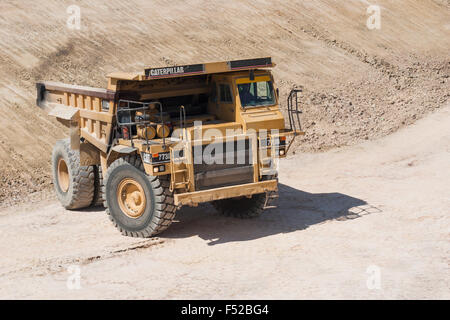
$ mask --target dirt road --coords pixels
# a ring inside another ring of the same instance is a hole
[[[158,239],[134,239],[121,236],[112,226],[102,210],[65,211],[53,199],[0,210],[0,298],[148,298],[152,299],[199,298],[258,298],[351,298],[450,298],[450,169],[450,105],[413,125],[385,138],[320,154],[299,154],[281,163],[279,208],[255,220],[243,220],[221,217],[209,206],[184,209],[178,214],[178,221]],[[81,288],[68,290],[69,266],[79,266]]]

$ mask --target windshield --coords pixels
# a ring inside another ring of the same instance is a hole
[[[242,107],[258,106],[275,105],[275,99],[273,90],[273,86],[271,81],[257,81],[257,82],[237,84],[240,99]]]

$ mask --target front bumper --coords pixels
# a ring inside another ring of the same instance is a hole
[[[264,193],[270,191],[276,191],[278,187],[278,180],[271,180],[265,181],[224,187],[187,193],[175,194],[174,197],[174,204],[178,206],[185,205],[195,205],[199,203],[242,196],[247,196],[260,193]]]

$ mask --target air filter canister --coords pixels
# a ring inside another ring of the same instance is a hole
[[[155,127],[151,126],[144,127],[144,126],[142,127],[138,127],[137,130],[137,135],[141,138],[146,139],[150,139],[148,140],[155,138],[156,134],[156,130]]]
[[[170,128],[166,125],[162,125],[158,124],[156,128],[157,136],[161,138],[165,138],[169,136],[170,130]]]

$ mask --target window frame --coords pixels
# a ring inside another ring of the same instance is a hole
[[[233,104],[234,102],[232,86],[229,83],[225,82],[219,82],[218,84],[217,82],[219,97],[218,102],[220,103],[229,104]],[[225,86],[228,87],[228,92],[230,96],[231,101],[226,101],[222,100],[222,97],[221,86]]]
[[[234,81],[237,92],[237,96],[239,96],[239,100],[240,108],[243,110],[254,108],[270,107],[274,107],[279,105],[273,78],[271,75],[263,74],[265,75],[259,74],[255,75],[255,80],[250,80],[248,76],[243,76],[235,77]],[[238,85],[243,83],[239,83],[239,79],[244,79],[249,81],[247,82],[242,82],[245,83],[249,83],[260,82],[265,81],[265,82],[269,81],[272,83],[272,87],[274,99],[274,103],[269,105],[244,106],[243,106],[241,101],[240,100]],[[257,81],[256,79],[259,78],[264,78],[266,77],[270,78],[267,80],[263,80]]]

